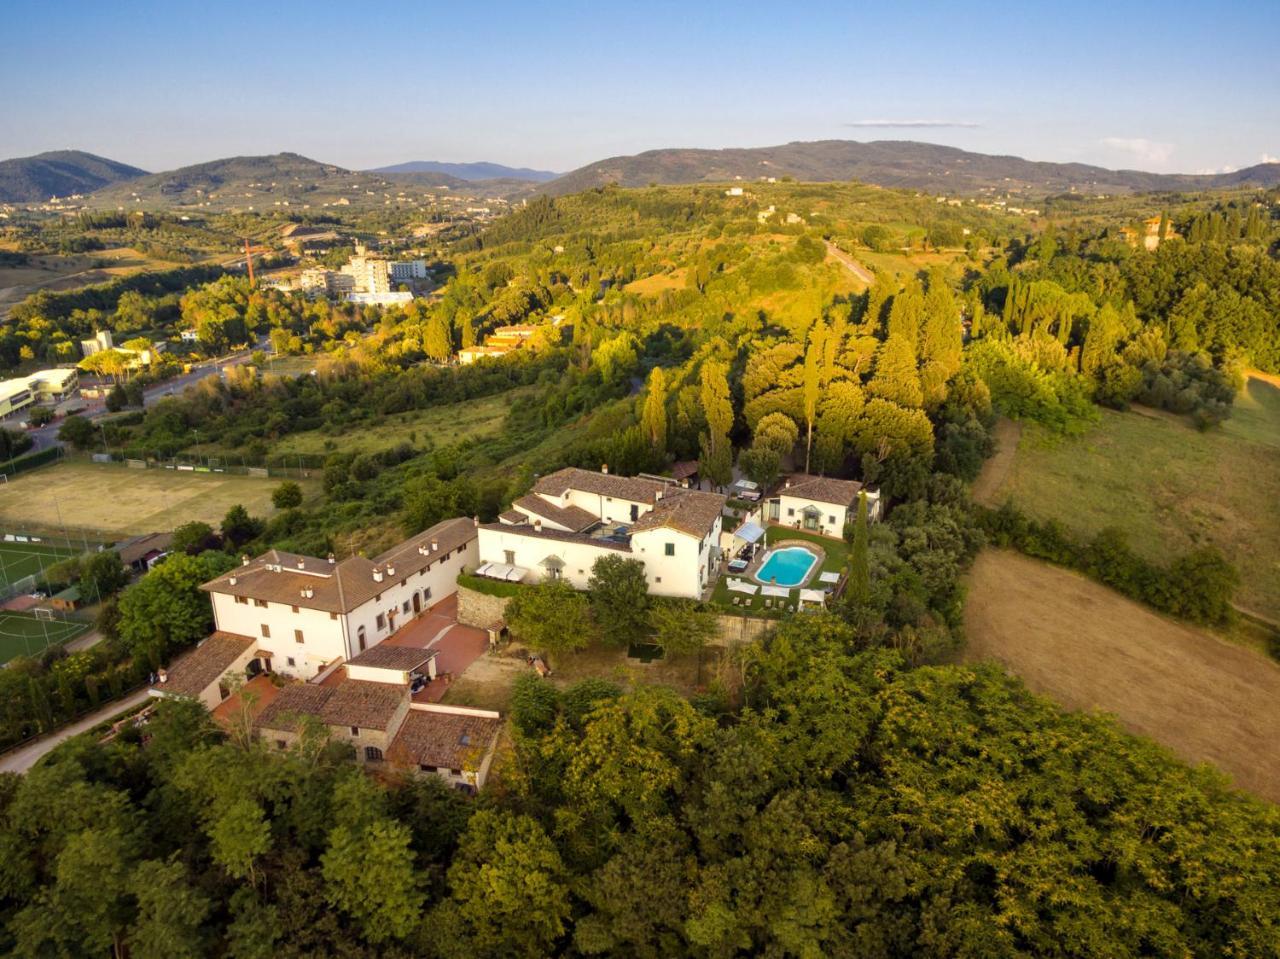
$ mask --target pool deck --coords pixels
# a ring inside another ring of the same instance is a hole
[[[782,588],[793,589],[804,588],[822,568],[826,558],[825,550],[820,546],[807,541],[795,539],[783,539],[775,542],[757,556],[740,576],[747,578],[764,585],[773,585],[771,581],[758,576],[759,571],[773,553],[779,550],[791,548],[802,548],[816,557],[801,582],[790,586],[782,586]]]

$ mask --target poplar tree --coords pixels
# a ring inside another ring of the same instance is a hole
[[[859,494],[857,512],[853,532],[851,548],[849,581],[847,586],[849,597],[853,601],[864,605],[868,600],[870,595],[868,505],[866,492],[862,490]]]
[[[665,374],[661,367],[655,367],[651,372],[648,380],[646,397],[642,408],[641,423],[642,430],[651,448],[661,456],[665,456],[667,451],[667,435],[668,425],[666,409],[667,389]]]
[[[732,479],[732,449],[729,438],[729,432],[732,426],[733,414],[727,378],[727,370],[723,363],[708,361],[702,366],[700,394],[707,427],[701,438],[700,471],[717,486],[725,486]]]

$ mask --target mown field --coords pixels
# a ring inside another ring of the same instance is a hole
[[[1103,412],[1101,423],[1079,438],[1060,440],[1031,423],[1022,430],[1015,455],[998,483],[978,482],[979,498],[993,505],[1010,498],[1021,510],[1040,519],[1055,519],[1085,537],[1109,525],[1125,529],[1134,548],[1149,559],[1165,562],[1172,556],[1206,543],[1218,547],[1240,570],[1243,579],[1236,603],[1269,619],[1280,620],[1280,452],[1280,386],[1254,376],[1237,399],[1233,415],[1221,428],[1201,434],[1186,419],[1151,411]]]
[[[1208,762],[1229,775],[1238,787],[1280,803],[1280,708],[1280,667],[1259,653],[1166,618],[1078,574],[1008,551],[987,549],[981,553],[968,576],[968,594],[965,609],[966,661],[997,660],[1034,690],[1071,709],[1096,710],[1114,714],[1125,727],[1161,743],[1187,762]]]
[[[216,526],[231,506],[241,503],[254,516],[272,515],[271,493],[282,480],[233,475],[174,471],[163,469],[137,470],[123,466],[65,461],[21,475],[0,486],[0,529],[20,531],[30,528],[52,530],[64,528],[95,530],[110,538],[154,531],[167,531],[185,522],[200,520]],[[307,496],[318,492],[318,480],[306,480],[301,483]]]

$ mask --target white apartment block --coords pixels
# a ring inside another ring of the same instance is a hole
[[[427,275],[426,263],[423,259],[405,261],[391,261],[389,267],[391,281],[395,283],[405,283],[419,279],[425,279]]]
[[[578,589],[586,589],[596,559],[616,554],[643,562],[651,594],[698,599],[712,581],[720,556],[720,536],[725,496],[687,489],[660,480],[610,475],[605,467],[599,472],[570,468],[545,476],[496,523],[479,526],[479,575],[514,581],[535,582],[547,579],[563,579]]]
[[[309,680],[338,660],[349,661],[382,642],[421,611],[456,591],[457,574],[478,564],[477,528],[470,518],[446,520],[373,559],[352,556],[339,562],[272,550],[203,585],[212,602],[217,632],[252,638],[257,657],[266,661],[271,671]]]
[[[358,254],[351,257],[348,263],[341,268],[342,273],[352,278],[354,288],[352,292],[363,293],[388,293],[391,289],[390,263],[385,258],[363,254]]]

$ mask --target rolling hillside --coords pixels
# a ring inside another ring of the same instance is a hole
[[[51,197],[64,197],[76,194],[86,194],[111,184],[135,179],[147,175],[144,170],[81,151],[69,150],[48,152],[33,156],[0,161],[0,202],[25,203],[48,201]]]
[[[272,206],[278,204],[319,206],[343,200],[349,204],[382,205],[387,201],[417,201],[440,188],[477,194],[481,186],[443,173],[428,172],[393,174],[354,171],[289,152],[263,156],[244,156],[221,159],[145,176],[96,191],[88,202],[95,207],[168,208],[199,205],[222,209]]]
[[[515,168],[501,164],[489,162],[454,163],[438,161],[411,161],[373,169],[369,172],[387,174],[410,174],[427,173],[442,174],[466,181],[507,180],[518,180],[534,182],[545,182],[561,176],[554,172],[521,167]]]
[[[882,186],[929,190],[940,193],[971,194],[985,191],[1024,192],[1034,196],[1075,190],[1093,193],[1115,193],[1207,189],[1248,185],[1271,186],[1280,184],[1280,163],[1262,164],[1228,174],[1199,175],[1157,174],[1131,170],[1117,171],[1083,164],[1039,162],[1012,156],[991,156],[939,145],[908,141],[880,141],[866,142],[835,140],[791,143],[772,147],[712,150],[696,149],[664,149],[597,161],[549,182],[543,189],[558,196],[611,183],[633,188],[651,183],[676,184],[790,176],[803,181],[856,180]]]

